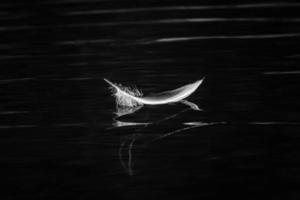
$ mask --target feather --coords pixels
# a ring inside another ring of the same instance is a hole
[[[139,102],[137,98],[143,96],[142,92],[135,88],[126,87],[121,85],[122,84],[115,84],[106,79],[104,79],[111,87],[111,89],[116,100],[116,104],[117,106],[126,107],[138,107],[142,105],[143,104]]]
[[[193,83],[189,84],[186,85],[176,89],[167,91],[160,93],[158,93],[144,97],[141,91],[140,91],[136,88],[125,87],[119,84],[115,84],[106,79],[104,79],[111,87],[113,91],[113,96],[115,96],[117,106],[128,107],[133,107],[140,106],[144,104],[153,105],[167,104],[170,103],[179,102],[184,99],[186,98],[196,91],[196,89],[200,86],[204,79],[205,78],[202,79],[197,81]]]

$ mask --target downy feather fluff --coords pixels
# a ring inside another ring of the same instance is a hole
[[[144,104],[153,105],[166,104],[170,103],[179,102],[183,100],[192,94],[200,86],[204,79],[205,78],[202,79],[197,81],[193,83],[189,84],[186,85],[176,89],[167,91],[161,93],[157,93],[152,95],[147,96],[143,96],[142,92],[135,87],[125,87],[120,84],[115,84],[106,79],[103,80],[105,81],[110,85],[113,92],[113,96],[115,96],[117,106],[126,107],[133,107],[140,106]],[[186,100],[183,103],[187,104]]]

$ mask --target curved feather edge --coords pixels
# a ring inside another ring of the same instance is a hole
[[[136,89],[133,90],[113,83],[107,79],[104,78],[104,82],[105,80],[111,87],[114,91],[114,96],[116,97],[117,105],[122,106],[134,107],[137,106],[145,104],[150,105],[155,105],[166,104],[170,103],[179,102],[183,100],[189,96],[196,91],[199,86],[201,85],[205,78],[202,78],[202,79],[190,84],[181,87],[176,89],[163,92],[144,97],[142,96],[141,92]]]

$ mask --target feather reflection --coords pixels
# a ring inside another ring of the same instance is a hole
[[[184,113],[188,111],[195,110],[202,110],[196,104],[186,101],[183,103],[190,106],[189,107],[179,111],[175,114],[169,115],[161,119],[154,121],[139,122],[129,121],[125,122],[120,120],[119,117],[126,115],[132,114],[141,108],[135,110],[130,108],[125,107],[117,107],[117,117],[114,118],[113,128],[118,128],[132,126],[142,126],[142,128],[136,129],[134,130],[134,134],[121,137],[120,146],[118,152],[119,159],[120,163],[126,174],[130,176],[134,176],[134,161],[136,157],[133,152],[138,149],[150,147],[149,146],[153,143],[179,133],[183,133],[191,129],[207,126],[215,125],[220,124],[226,124],[226,122],[204,122],[200,121],[188,122],[181,122],[180,125],[181,127],[171,131],[158,134],[142,134],[149,130],[153,126],[160,125],[162,123],[178,117]],[[135,145],[137,141],[143,145]]]
[[[120,162],[122,167],[126,173],[130,176],[134,176],[134,161],[133,163],[134,158],[133,153],[134,149],[138,149],[137,146],[135,148],[134,144],[139,140],[144,145],[139,145],[139,149],[148,147],[153,143],[179,133],[183,133],[189,130],[197,128],[206,126],[219,125],[226,124],[226,122],[209,122],[211,123],[203,122],[187,122],[181,124],[185,126],[185,127],[177,129],[176,130],[154,136],[149,137],[149,136],[141,134],[134,134],[127,136],[122,137],[118,153]]]

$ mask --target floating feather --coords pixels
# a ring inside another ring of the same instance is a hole
[[[136,98],[144,96],[143,95],[141,91],[140,91],[135,87],[127,87],[123,86],[120,84],[115,84],[106,79],[104,79],[111,87],[111,89],[116,100],[116,105],[122,107],[127,107],[131,108],[140,106],[143,104],[136,100]]]
[[[184,99],[191,95],[200,86],[204,79],[205,78],[202,79],[195,82],[181,87],[174,90],[167,91],[147,96],[144,97],[141,91],[134,87],[130,88],[131,87],[125,87],[119,84],[115,84],[106,79],[104,79],[111,87],[113,91],[113,96],[115,96],[117,106],[126,107],[133,107],[140,106],[144,104],[153,105],[167,104],[169,103],[180,102]],[[186,104],[193,107],[198,108],[191,104],[186,102],[188,101],[184,101],[182,102]]]

